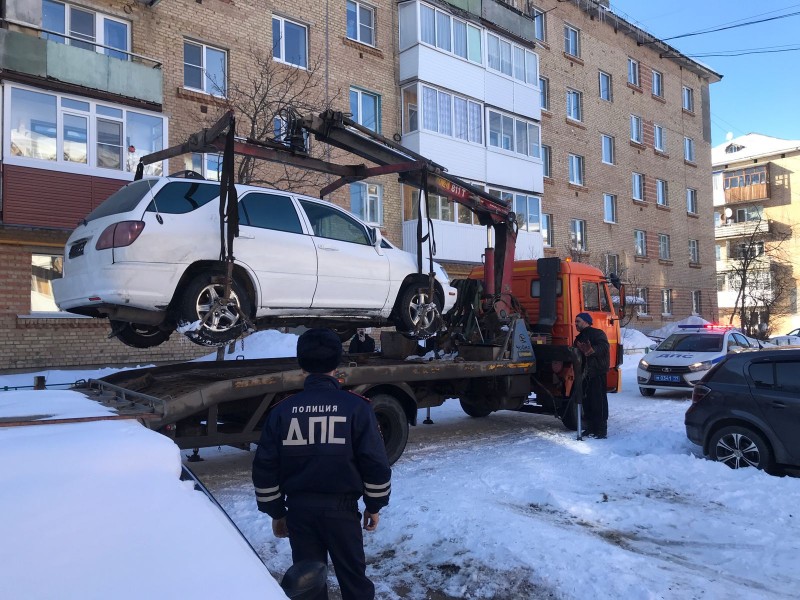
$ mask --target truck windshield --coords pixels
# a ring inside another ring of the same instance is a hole
[[[722,351],[723,341],[723,335],[711,334],[684,333],[682,334],[672,334],[661,343],[656,349],[657,350],[691,351],[700,352],[718,352]]]

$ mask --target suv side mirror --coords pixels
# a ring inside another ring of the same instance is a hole
[[[372,244],[376,247],[380,247],[382,242],[382,234],[379,227],[370,227],[370,233],[372,240]]]

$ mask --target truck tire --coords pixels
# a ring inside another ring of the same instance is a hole
[[[406,446],[409,432],[409,425],[407,417],[399,401],[394,397],[388,394],[378,394],[371,398],[372,407],[375,413],[384,443],[388,459],[390,465],[397,461],[402,454]]]
[[[459,399],[462,410],[468,415],[475,418],[483,418],[488,416],[493,411],[484,403],[476,402],[468,398],[461,398]]]

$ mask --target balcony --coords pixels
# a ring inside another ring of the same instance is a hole
[[[772,220],[760,220],[758,221],[746,221],[738,223],[733,223],[725,224],[715,227],[714,236],[716,240],[720,240],[741,237],[749,237],[755,235],[763,235],[771,233],[773,230]]]
[[[723,172],[725,204],[730,204],[770,199],[770,168],[769,163],[757,166]]]
[[[481,263],[487,241],[487,231],[485,227],[438,220],[433,220],[437,252],[435,259],[440,262]],[[519,230],[518,234],[515,255],[516,260],[538,259],[544,256],[543,247],[543,239],[540,233]],[[417,239],[417,219],[403,222],[403,249],[416,255]]]
[[[101,91],[116,95],[159,105],[163,104],[163,79],[160,63],[130,54],[134,60],[123,60],[79,47],[66,45],[10,30],[0,29],[0,70]],[[151,64],[143,64],[137,60],[143,60]]]

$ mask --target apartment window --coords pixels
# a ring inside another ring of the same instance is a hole
[[[693,290],[691,293],[692,310],[692,314],[697,315],[702,314],[701,295],[701,290]]]
[[[566,96],[566,109],[567,117],[576,121],[582,121],[582,93],[575,90],[567,89]]]
[[[564,52],[569,55],[576,57],[580,57],[580,34],[579,30],[568,25],[564,25]]]
[[[482,144],[482,107],[479,103],[426,86],[422,86],[423,96],[423,104],[422,125],[424,129],[478,144]],[[404,94],[404,103],[409,99],[416,100],[414,92],[413,96]],[[404,107],[404,116],[412,111],[409,107]]]
[[[272,21],[273,47],[273,59],[277,61],[303,68],[308,68],[308,29],[304,26],[283,18],[273,16]]]
[[[42,1],[42,28],[56,33],[41,32],[42,38],[58,43],[71,45],[124,60],[129,60],[127,52],[130,47],[130,28],[128,22],[97,12],[91,11],[68,4],[46,0]],[[72,36],[72,39],[57,35],[57,33]]]
[[[540,230],[540,215],[541,199],[536,196],[531,196],[523,194],[514,194],[514,204],[513,204],[520,230],[534,232]]]
[[[544,213],[541,218],[541,232],[544,245],[548,247],[553,247],[554,243],[553,222],[553,215]]]
[[[697,214],[697,189],[687,188],[686,192],[686,196],[687,212],[693,214]]]
[[[608,164],[615,164],[615,150],[614,137],[606,134],[601,134],[601,144],[602,162]]]
[[[350,194],[350,211],[365,222],[379,225],[383,223],[382,204],[382,186],[377,184],[360,182],[349,184]]]
[[[408,87],[402,89],[402,95],[403,110],[402,117],[402,130],[404,134],[419,130],[419,111],[417,85]]]
[[[688,137],[684,137],[684,157],[686,161],[691,162],[695,162],[695,151],[694,140]]]
[[[346,23],[347,37],[349,38],[371,46],[375,46],[375,9],[367,5],[351,0],[347,0],[346,7],[347,18]]]
[[[613,101],[612,79],[611,75],[603,71],[599,71],[599,95],[602,100]]]
[[[663,98],[664,93],[663,88],[663,75],[660,71],[652,70],[652,95],[657,96],[655,97]]]
[[[721,254],[722,246],[719,244],[715,244],[715,260],[720,262],[721,258]]]
[[[639,62],[633,59],[629,58],[628,61],[628,83],[637,87],[640,87]]]
[[[6,127],[4,158],[5,162],[41,168],[53,168],[73,172],[88,172],[95,168],[104,170],[95,174],[109,176],[109,170],[134,172],[141,156],[163,149],[166,141],[166,119],[162,116],[94,100],[38,91],[6,84],[4,105],[10,107],[10,118]],[[154,175],[162,175],[163,162],[145,166],[145,172]]]
[[[480,64],[482,63],[482,50],[481,45],[482,33],[481,29],[425,4],[420,4],[421,41],[465,59]],[[404,25],[401,19],[401,30]]]
[[[546,15],[543,11],[533,7],[531,12],[534,23],[534,35],[537,40],[545,42],[546,38]]]
[[[377,133],[380,133],[380,121],[381,117],[380,110],[380,96],[362,90],[351,88],[349,94],[350,106],[350,110],[353,120],[365,127]]]
[[[573,184],[583,186],[584,184],[584,157],[579,155],[569,154],[568,163],[569,161],[569,182]]]
[[[668,196],[668,184],[666,180],[656,179],[656,183],[657,203],[659,206],[666,207],[669,205]]]
[[[492,34],[487,34],[487,48],[488,68],[500,72],[522,82],[534,85],[538,83],[538,58],[534,53]]]
[[[615,254],[605,254],[605,275],[615,274],[619,274],[619,255]]]
[[[689,257],[690,263],[696,264],[700,262],[699,259],[699,241],[695,239],[689,239]]]
[[[643,288],[636,288],[636,296],[637,314],[644,316],[648,315],[649,311],[648,299],[649,293],[648,288],[641,287]]]
[[[643,139],[642,126],[642,118],[636,115],[630,115],[630,137],[631,141],[641,144]]]
[[[499,148],[527,156],[539,158],[541,154],[540,145],[540,127],[533,123],[491,110],[489,110],[489,146]]]
[[[662,289],[661,292],[662,301],[661,305],[662,315],[667,316],[672,314],[672,289]]]
[[[643,230],[634,230],[635,246],[635,255],[641,257],[647,257],[646,232]]]
[[[193,153],[189,155],[184,155],[184,165],[186,169],[201,174],[206,180],[220,181],[222,168],[222,154],[214,153]]]
[[[604,201],[604,221],[610,223],[617,223],[617,199],[615,195],[606,193],[603,197]]]
[[[682,91],[682,105],[683,109],[690,112],[694,112],[694,96],[693,89],[687,86],[683,86]]]
[[[541,109],[550,111],[550,96],[549,79],[544,77],[540,77],[539,79],[540,95]]]
[[[664,260],[671,260],[670,240],[670,236],[666,234],[659,234],[659,259]]]
[[[745,222],[760,221],[763,217],[763,207],[758,205],[754,206],[750,206],[738,209],[736,209],[734,222],[739,223]]]
[[[632,174],[632,196],[633,200],[641,201],[645,201],[644,192],[644,175],[640,173],[634,172]]]
[[[52,280],[63,278],[63,255],[53,255],[31,254],[31,293],[30,297],[31,307],[31,312],[60,312],[55,302],[52,287]]]
[[[542,145],[541,148],[542,154],[543,172],[543,176],[547,178],[552,178],[552,150],[550,146],[546,145]]]
[[[658,125],[654,125],[654,149],[660,152],[665,152],[666,143],[665,134],[665,130],[662,126]]]
[[[570,246],[572,250],[582,252],[588,251],[588,248],[586,234],[586,221],[579,219],[572,219],[570,227]]]
[[[220,97],[225,97],[227,92],[227,53],[223,50],[202,44],[184,41],[184,87]]]

